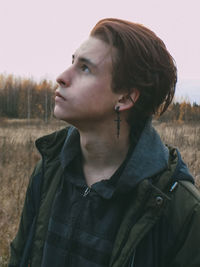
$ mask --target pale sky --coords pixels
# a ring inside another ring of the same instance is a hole
[[[0,73],[12,73],[17,76],[30,77],[38,80],[44,78],[46,78],[54,81],[58,74],[66,69],[71,63],[71,56],[78,47],[88,36],[90,31],[97,21],[103,18],[110,17],[120,18],[141,23],[153,30],[165,43],[168,49],[174,58],[177,64],[179,81],[192,80],[196,89],[188,89],[195,91],[194,93],[200,96],[200,0],[119,0],[121,1],[113,0],[39,0],[0,0]],[[185,89],[189,96],[193,92]],[[180,83],[177,90],[182,86]]]

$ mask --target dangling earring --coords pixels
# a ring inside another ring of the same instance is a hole
[[[135,103],[135,102],[129,94],[129,98],[134,105]]]
[[[116,108],[115,106],[115,111],[117,115],[117,119],[115,120],[117,124],[117,138],[119,138],[120,130],[120,122],[121,122],[119,109],[121,108],[118,106]]]

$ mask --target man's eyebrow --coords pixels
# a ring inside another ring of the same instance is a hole
[[[84,63],[85,63],[92,66],[92,67],[97,68],[97,65],[89,59],[84,57],[78,57],[78,61]],[[73,62],[76,56],[73,54],[72,56],[72,60]]]

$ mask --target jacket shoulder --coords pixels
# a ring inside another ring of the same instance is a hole
[[[170,252],[169,256],[170,262],[167,266],[173,267],[178,266],[184,266],[182,267],[191,266],[200,266],[200,247],[199,249],[200,235],[199,227],[200,223],[200,192],[191,182],[187,181],[179,181],[177,188],[174,193],[172,197],[171,203],[167,213],[168,215],[168,219],[172,227],[172,229],[175,235],[175,242]]]
[[[194,202],[197,203],[199,203],[200,205],[200,193],[199,189],[195,186],[189,181],[179,181],[180,184],[188,194],[192,197]]]
[[[168,208],[166,209],[165,214],[168,218],[176,233],[180,233],[185,227],[187,228],[192,220],[196,220],[197,217],[199,221],[200,209],[200,193],[198,189],[196,188],[194,184],[189,181],[178,181],[177,188],[172,192],[170,197],[171,199],[169,202]],[[198,212],[199,216],[196,216]]]

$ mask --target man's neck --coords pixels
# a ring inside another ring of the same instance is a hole
[[[128,125],[123,125],[120,130],[120,135],[118,139],[117,132],[114,132],[113,129],[107,129],[99,127],[95,127],[95,129],[88,131],[84,130],[84,131],[79,130],[80,134],[80,143],[82,155],[82,160],[84,173],[86,181],[89,186],[103,179],[109,179],[112,175],[119,167],[126,157],[129,147],[130,142],[129,137],[129,129]]]

